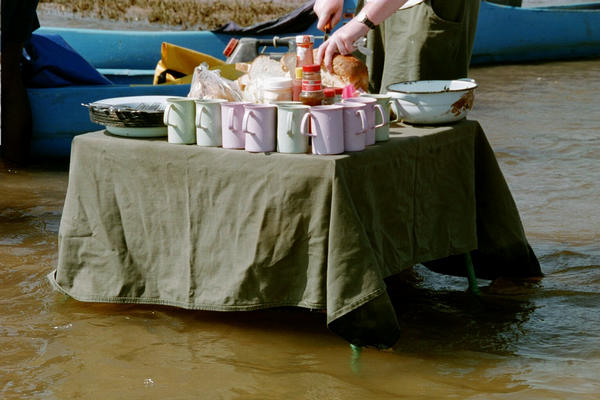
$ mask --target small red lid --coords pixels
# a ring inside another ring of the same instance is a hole
[[[335,95],[341,95],[343,92],[343,88],[336,87],[335,89],[334,87],[335,93]]]
[[[229,57],[233,52],[240,40],[233,38],[232,37],[223,51],[223,55],[226,57]]]
[[[324,88],[323,90],[325,98],[326,97],[334,97],[335,95],[335,89],[333,88]]]
[[[302,66],[304,72],[319,72],[320,70],[320,65],[316,64],[310,64]]]

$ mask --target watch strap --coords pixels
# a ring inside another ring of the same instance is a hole
[[[357,18],[358,22],[360,22],[364,24],[370,29],[374,29],[377,27],[376,26],[368,17],[366,13],[364,10],[360,12],[359,13],[356,18]]]

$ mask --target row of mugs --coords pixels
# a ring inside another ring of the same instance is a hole
[[[230,102],[223,100],[201,100],[185,98],[168,98],[164,114],[164,123],[168,126],[168,143],[185,144],[193,144],[234,149],[244,149],[251,152],[305,153],[309,151],[308,136],[312,137],[312,154],[338,154],[347,151],[360,151],[377,141],[384,141],[389,139],[389,123],[395,121],[389,121],[390,107],[394,100],[388,95],[365,95],[360,97],[348,99],[336,104],[310,107],[297,102],[278,102],[274,104],[259,104],[243,102]]]

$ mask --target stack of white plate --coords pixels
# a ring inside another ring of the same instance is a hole
[[[98,100],[92,103],[82,105],[88,108],[91,121],[98,124],[105,126],[108,132],[116,135],[134,137],[156,137],[167,136],[167,128],[163,122],[163,116],[167,103],[166,99],[174,96],[131,96],[129,97],[121,97]]]

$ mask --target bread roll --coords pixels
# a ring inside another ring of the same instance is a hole
[[[368,69],[364,62],[351,55],[338,55],[333,58],[333,73],[330,73],[325,67],[323,63],[321,66],[321,72],[323,85],[331,87],[343,87],[352,84],[357,89],[367,92],[369,84]],[[316,48],[314,51],[314,55],[316,58]]]

